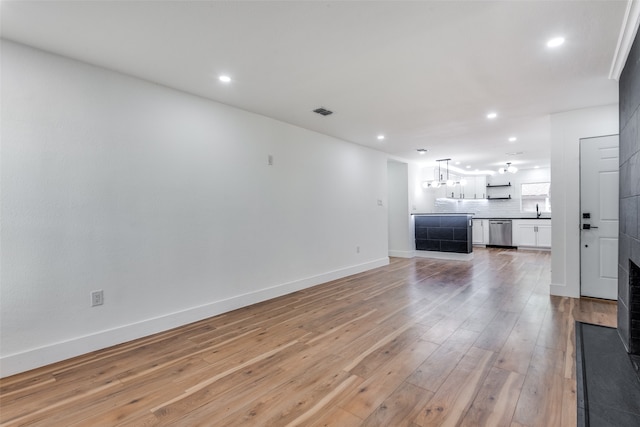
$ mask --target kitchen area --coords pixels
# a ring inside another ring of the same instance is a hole
[[[389,228],[390,256],[410,257],[419,256],[452,259],[472,259],[473,247],[501,247],[522,250],[550,250],[552,236],[550,196],[550,168],[545,166],[522,168],[513,167],[509,164],[496,171],[487,170],[475,175],[471,172],[466,174],[446,164],[439,167],[421,167],[409,164],[389,163]],[[398,239],[406,229],[399,212],[407,202],[409,207],[408,234],[405,239]],[[391,196],[391,192],[400,189],[406,175],[409,183],[405,197]],[[454,228],[450,224],[465,224],[466,230]],[[406,241],[405,250],[396,250]]]

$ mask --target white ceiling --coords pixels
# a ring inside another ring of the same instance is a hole
[[[347,1],[335,2],[313,1],[1,1],[2,37],[122,72],[392,154],[405,159],[427,161],[448,157],[474,168],[497,168],[510,160],[522,168],[549,165],[549,115],[556,112],[618,102],[617,82],[608,77],[627,1]],[[562,34],[567,42],[555,50],[546,47],[547,38]],[[325,118],[311,111],[321,106],[335,112]],[[234,80],[229,85],[217,81],[218,74],[228,74]],[[499,117],[491,121],[484,116],[495,110]],[[428,148],[426,156],[418,156],[416,148]],[[383,142],[376,139],[379,132],[387,136]],[[515,143],[507,142],[509,136],[518,136]],[[506,155],[511,152],[525,152],[520,155]]]

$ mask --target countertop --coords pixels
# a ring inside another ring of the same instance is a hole
[[[413,213],[410,215],[423,216],[472,216],[475,214],[471,213]]]
[[[538,218],[532,217],[484,217],[475,217],[474,215],[473,219],[478,219],[499,220],[551,220],[551,218],[549,217],[542,217]]]
[[[445,213],[413,213],[410,215],[421,216],[471,216],[475,219],[505,220],[551,220],[551,217],[542,217],[538,218],[534,217],[507,217],[485,216],[477,216],[473,213]]]

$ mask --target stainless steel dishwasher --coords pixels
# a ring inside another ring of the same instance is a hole
[[[489,220],[489,245],[500,246],[505,246],[512,247],[512,220]]]

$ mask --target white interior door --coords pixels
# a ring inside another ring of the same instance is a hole
[[[618,135],[580,139],[580,157],[581,251],[581,295],[585,296],[615,300],[617,295],[618,242],[619,220],[619,142]]]

